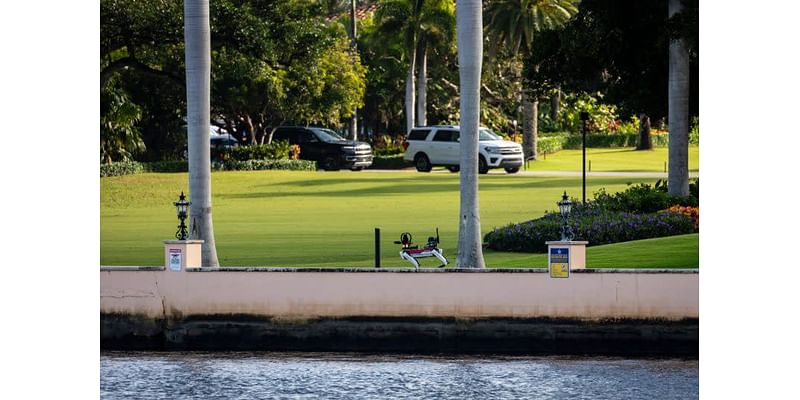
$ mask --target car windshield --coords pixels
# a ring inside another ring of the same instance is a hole
[[[344,141],[346,140],[334,131],[329,129],[319,128],[312,128],[311,129],[319,139],[325,142],[333,142]]]
[[[502,139],[489,129],[485,128],[481,128],[479,131],[479,140],[482,141],[487,141],[502,140]]]

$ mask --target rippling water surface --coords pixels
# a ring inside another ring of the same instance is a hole
[[[419,356],[286,353],[198,353],[102,352],[100,362],[101,399],[189,398],[208,399],[250,399],[259,398],[294,399],[494,399],[502,398],[569,399],[690,399],[698,397],[698,360],[636,360],[612,358],[518,357],[425,357]]]

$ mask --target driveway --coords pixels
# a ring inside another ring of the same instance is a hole
[[[586,173],[587,177],[628,177],[651,178],[667,178],[667,173],[659,172],[616,171],[595,171]],[[521,171],[512,175],[521,176],[544,177],[582,177],[581,171]],[[404,169],[394,170],[366,169],[361,172],[383,173],[388,172],[396,172],[419,173],[413,168],[406,168]],[[508,175],[503,169],[493,169],[489,171],[489,175]],[[429,173],[438,174],[453,174],[445,169],[434,169]],[[699,171],[694,171],[689,173],[689,178],[695,178],[699,177]]]

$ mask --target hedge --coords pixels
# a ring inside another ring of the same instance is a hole
[[[236,161],[226,161],[224,164],[224,170],[232,171],[233,170],[242,170],[246,171],[257,170],[283,170],[306,171],[316,171],[316,162],[307,160],[282,160],[258,160]]]
[[[692,233],[696,231],[693,219],[684,213],[666,212],[644,214],[616,211],[610,211],[598,206],[590,204],[583,206],[577,203],[573,208],[568,221],[575,235],[575,240],[587,240],[590,246]],[[546,241],[560,240],[561,216],[557,213],[549,213],[542,217],[534,220],[497,228],[485,235],[484,242],[488,248],[497,251],[504,251],[542,253],[547,251]]]
[[[290,159],[291,147],[288,141],[283,140],[281,141],[274,141],[270,144],[266,144],[247,146],[240,146],[225,150],[221,152],[222,159],[227,160],[241,161],[256,160],[281,160]]]
[[[374,156],[372,164],[370,168],[375,169],[400,169],[411,166],[413,165],[411,163],[403,160],[403,154],[398,154],[394,155],[388,155]]]
[[[118,162],[111,164],[100,164],[100,177],[115,176],[127,175],[140,173],[144,172],[144,167],[141,163],[133,161],[135,162]]]
[[[582,149],[582,135],[578,134],[555,133],[551,133],[538,138],[537,145],[538,151],[544,153],[553,153],[565,149]],[[637,145],[639,138],[638,134],[591,134],[586,136],[586,144],[587,148],[601,148],[634,147]],[[652,134],[651,140],[654,147],[666,147],[668,144],[668,135],[658,135]]]
[[[249,160],[245,161],[228,161],[223,163],[211,162],[211,170],[216,171],[255,170],[283,170],[312,171],[316,170],[316,163],[313,161],[301,160]],[[129,162],[119,162],[100,166],[100,177],[127,175],[148,172],[188,172],[188,161],[180,161],[138,162],[133,161]]]

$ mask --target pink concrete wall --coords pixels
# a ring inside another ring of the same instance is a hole
[[[699,273],[662,273],[618,272],[572,273],[568,279],[553,279],[546,273],[514,272],[449,273],[285,272],[250,272],[228,271],[207,272],[137,271],[112,271],[105,269],[100,271],[101,287],[101,313],[141,313],[152,317],[200,314],[242,314],[297,319],[325,316],[352,316],[497,317],[562,317],[588,319],[617,318],[658,318],[669,319],[698,318]]]

